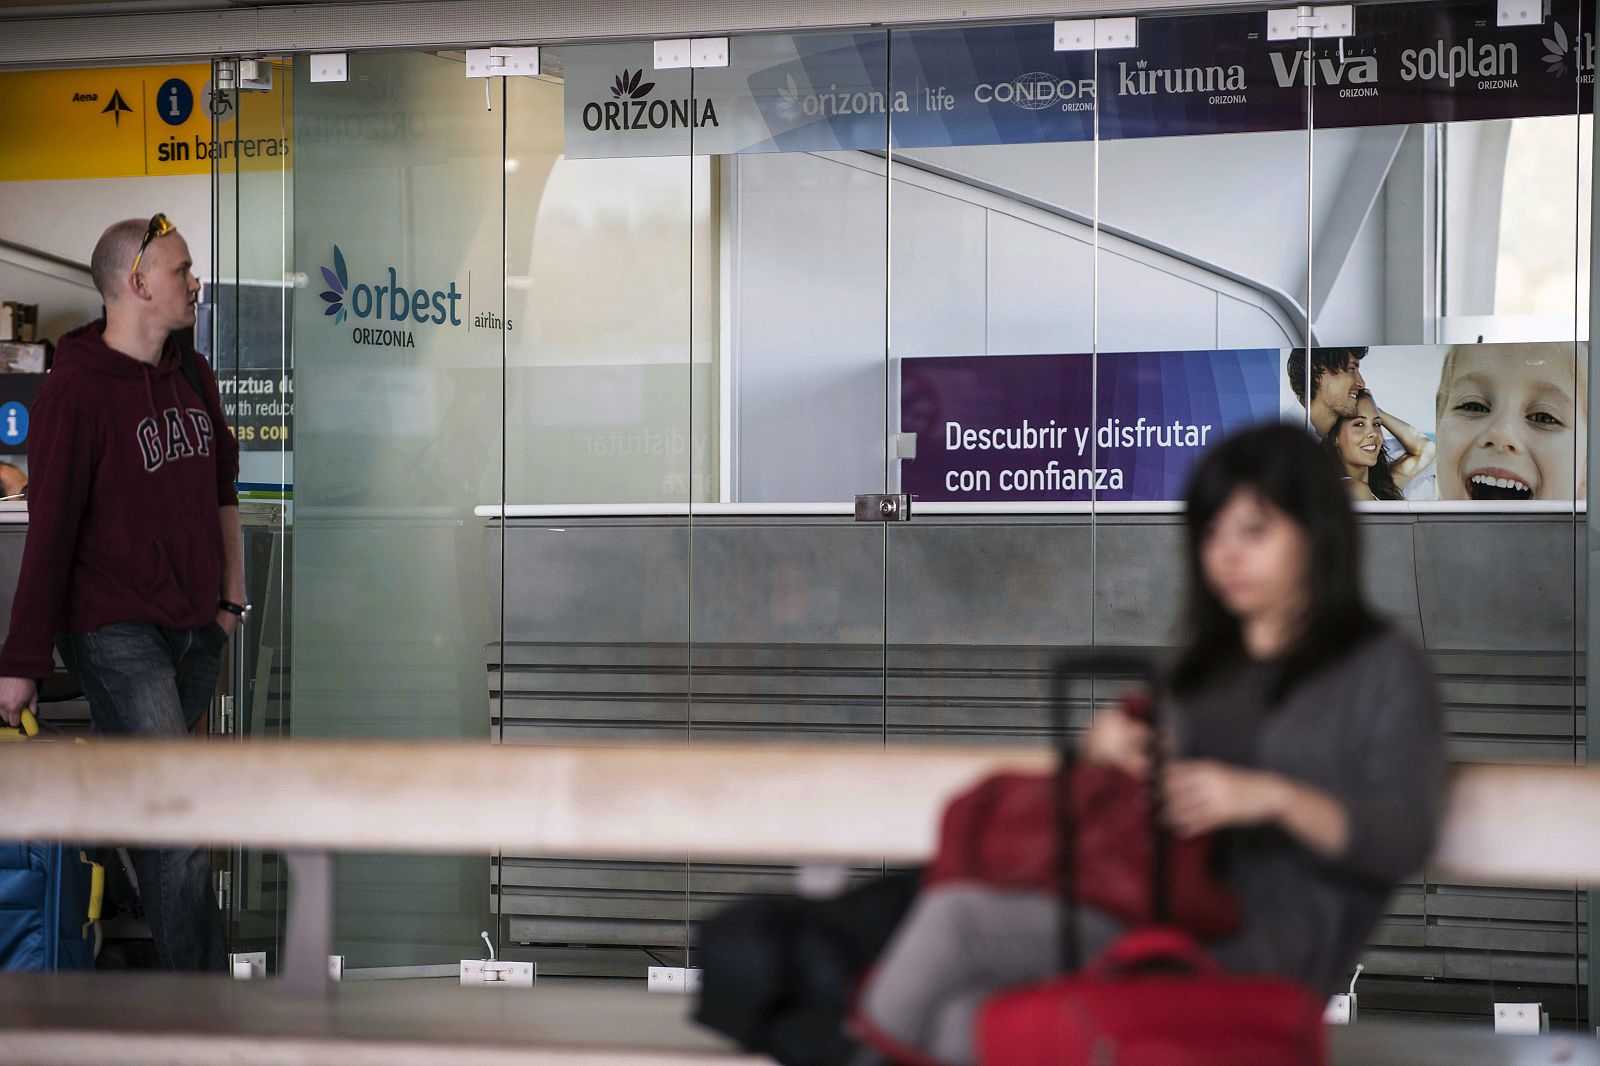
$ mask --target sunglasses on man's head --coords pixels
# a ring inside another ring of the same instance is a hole
[[[158,237],[164,236],[174,231],[176,227],[164,213],[157,213],[151,219],[132,265],[131,272],[137,272],[144,253],[152,241]]]

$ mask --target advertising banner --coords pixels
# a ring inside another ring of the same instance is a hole
[[[1304,353],[1284,352],[1285,409],[1305,418],[1339,460],[1354,500],[1470,501],[1486,504],[1554,503],[1586,499],[1587,345],[1565,342],[1315,349],[1308,368]],[[1302,403],[1300,394],[1310,389],[1309,403]]]
[[[578,47],[568,51],[564,89],[565,154],[570,158],[654,155],[706,155],[785,151],[822,151],[881,148],[887,144],[890,109],[909,114],[913,104],[903,93],[897,101],[888,90],[887,43],[883,34],[838,34],[740,37],[726,68],[654,69],[653,45],[650,41]]]
[[[917,435],[915,457],[901,462],[901,489],[923,502],[993,502],[1180,501],[1192,467],[1204,449],[1235,430],[1280,418],[1303,425],[1323,442],[1342,470],[1353,500],[1477,502],[1487,506],[1586,499],[1587,347],[1565,342],[1369,348],[1263,349],[1083,354],[904,358],[901,362],[900,431]]]
[[[267,283],[236,283],[221,281],[209,283],[203,290],[195,336],[197,348],[212,364],[228,424],[233,428],[242,451],[274,452],[292,448],[293,408],[293,368],[286,366],[287,338],[292,336],[294,301],[283,287]]]
[[[1356,10],[1354,35],[1340,39],[1268,41],[1265,11],[1140,18],[1137,46],[1092,52],[1057,52],[1052,23],[878,32],[734,37],[728,68],[654,70],[650,42],[573,49],[566,73],[566,152],[571,157],[845,150],[1082,141],[1113,139],[1295,130],[1589,113],[1593,105],[1594,35],[1582,22],[1578,0],[1553,0],[1541,25],[1500,28],[1494,0],[1365,5]]]
[[[1229,432],[1279,416],[1282,353],[1274,348],[1196,352],[1103,353],[1099,358],[1086,354],[907,358],[901,361],[901,431],[917,434],[916,458],[901,463],[901,489],[926,502],[1158,501],[1179,499],[1189,471],[1204,448]]]

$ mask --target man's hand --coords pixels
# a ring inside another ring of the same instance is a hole
[[[218,610],[215,619],[216,623],[227,636],[231,637],[240,622],[239,617],[226,610]]]
[[[38,687],[33,679],[9,677],[0,677],[0,717],[8,726],[15,727],[20,726],[22,710],[35,708]]]

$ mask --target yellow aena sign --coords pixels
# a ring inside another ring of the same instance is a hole
[[[263,171],[287,168],[290,151],[289,112],[286,102],[292,76],[288,65],[273,66],[273,88],[266,92],[230,92],[220,97],[211,91],[212,69],[208,63],[165,66],[0,73],[0,111],[8,120],[0,124],[0,181],[208,174],[215,163],[227,170]]]

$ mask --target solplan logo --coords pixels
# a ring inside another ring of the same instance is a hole
[[[1406,82],[1443,80],[1452,89],[1458,81],[1474,81],[1479,90],[1513,89],[1518,87],[1519,55],[1516,45],[1509,42],[1481,44],[1469,36],[1465,42],[1447,47],[1446,41],[1437,41],[1429,47],[1405,50],[1400,53],[1401,79]]]
[[[324,316],[333,318],[335,325],[343,324],[349,316],[386,322],[461,326],[457,305],[463,296],[452,279],[447,289],[410,288],[401,284],[395,266],[387,267],[387,284],[350,284],[348,267],[341,249],[334,245],[332,266],[320,268],[328,288],[319,294],[325,305]],[[414,333],[407,329],[376,329],[357,326],[352,328],[351,340],[358,344],[393,347],[415,347]]]
[[[1036,71],[1024,74],[1009,82],[983,83],[974,88],[974,99],[979,103],[1009,103],[1025,110],[1041,110],[1056,108],[1065,111],[1092,111],[1095,83],[1093,79],[1073,80],[1060,78],[1049,73]]]
[[[612,101],[586,103],[582,110],[582,125],[591,132],[676,129],[719,125],[714,105],[709,97],[704,99],[652,100],[648,98],[656,82],[642,82],[643,68],[633,72],[625,68],[613,81],[610,87]]]

